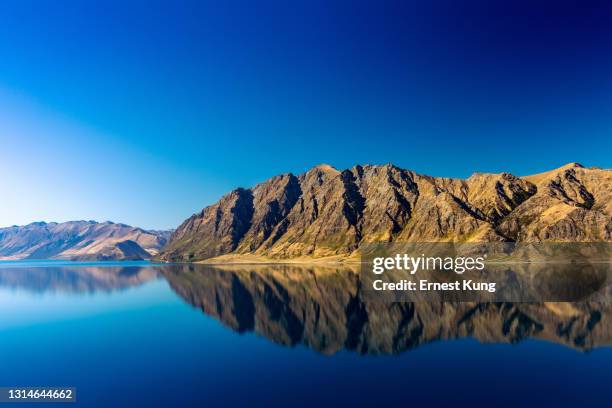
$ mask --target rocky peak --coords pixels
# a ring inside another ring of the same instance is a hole
[[[315,166],[311,169],[308,171],[316,171],[328,173],[333,174],[338,174],[339,172],[336,168],[328,164],[323,163]]]

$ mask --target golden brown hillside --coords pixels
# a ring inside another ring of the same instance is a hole
[[[361,244],[369,242],[424,242],[447,241],[472,242],[501,241],[532,242],[546,241],[587,242],[612,240],[612,170],[585,167],[574,163],[534,176],[518,177],[508,173],[494,174],[477,173],[466,179],[440,178],[423,175],[391,165],[377,166],[357,166],[341,172],[327,165],[316,166],[302,175],[286,174],[274,177],[250,189],[237,189],[188,219],[175,231],[158,258],[168,261],[200,261],[212,258],[230,260],[278,260],[331,258],[336,260],[355,256]]]

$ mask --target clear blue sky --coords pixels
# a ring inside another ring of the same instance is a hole
[[[299,173],[323,161],[343,169],[358,163],[383,164],[389,162],[427,174],[466,177],[473,172],[511,172],[520,175],[544,171],[572,161],[612,168],[612,9],[605,2],[469,1],[255,1],[19,1],[0,2],[0,171],[2,183],[0,226],[47,220],[95,219],[123,222],[148,228],[171,228],[236,186],[249,186],[281,172]]]

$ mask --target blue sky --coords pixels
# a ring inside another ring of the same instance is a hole
[[[378,1],[374,2],[284,1],[71,1],[5,1],[0,6],[0,164],[3,186],[0,227],[42,220],[96,219],[117,221],[149,228],[171,228],[236,186],[249,186],[281,172],[299,173],[321,162],[343,169],[358,163],[384,164],[389,162],[423,173],[467,178],[471,173],[508,171],[520,175],[544,171],[572,161],[612,168],[612,9],[603,2]]]

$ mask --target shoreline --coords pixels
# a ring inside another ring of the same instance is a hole
[[[187,263],[210,265],[280,265],[284,264],[293,265],[328,265],[335,266],[349,264],[361,264],[361,259],[354,257],[334,256],[318,258],[306,257],[299,257],[287,259],[275,259],[263,257],[244,255],[224,255],[201,261]]]

